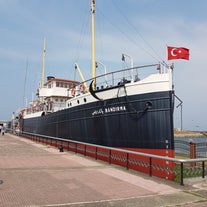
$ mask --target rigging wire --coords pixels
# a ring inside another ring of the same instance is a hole
[[[28,65],[28,58],[26,61],[25,77],[24,82],[23,98],[23,107],[25,104],[25,107],[27,107],[26,94],[26,89],[27,79]]]
[[[83,22],[82,20],[81,30],[80,34],[77,48],[77,53],[76,55],[77,59],[76,57],[76,62],[78,62],[80,55],[81,50],[83,46],[84,39],[87,29],[87,25],[89,25],[89,16],[88,11],[85,11],[84,20]]]
[[[123,17],[128,24],[136,33],[144,42],[154,53],[158,58],[157,58],[153,55],[147,50],[144,47],[140,46],[136,43],[137,44],[135,45],[140,47],[147,53],[152,57],[158,61],[163,63],[166,64],[165,62],[162,58],[156,51],[143,36],[137,29],[129,20],[126,15],[125,15],[117,4],[114,0],[111,0],[114,6],[119,12]]]
[[[85,10],[85,15],[84,13],[83,21],[80,22],[82,22],[80,31],[82,31],[78,34],[80,34],[79,37],[78,43],[77,45],[75,62],[79,62],[80,54],[81,56],[81,51],[83,50],[83,46],[84,38],[86,37],[87,29],[87,25],[89,25],[89,21],[90,15],[88,11],[89,10]],[[76,80],[76,70],[74,67],[74,80]]]
[[[106,19],[107,19],[110,24],[114,27],[117,28],[118,31],[124,35],[122,36],[124,36],[128,39],[135,45],[139,48],[140,48],[147,53],[149,54],[147,55],[149,55],[158,61],[159,61],[161,60],[157,58],[150,53],[142,46],[136,42],[133,38],[129,36],[127,32],[125,32],[119,27],[118,26],[118,25],[113,23],[110,19],[101,12],[102,11],[97,9],[102,16]]]
[[[101,57],[105,56],[102,54],[104,54],[103,49],[104,48],[103,45],[104,45],[103,36],[104,33],[103,24],[98,22],[102,22],[98,20],[99,16],[100,15],[95,15],[97,16],[96,21],[97,19],[98,24],[96,24],[96,39],[99,44],[98,50],[99,50],[98,54],[95,55],[98,55],[99,55],[99,57],[98,56],[96,56],[97,60],[100,59],[98,60],[102,61],[101,58],[98,58],[100,57]]]

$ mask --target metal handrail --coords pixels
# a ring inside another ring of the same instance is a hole
[[[156,64],[152,64],[146,65],[138,66],[131,68],[127,68],[119,70],[111,71],[113,72],[108,72],[108,73],[97,76],[95,77],[98,78],[107,76],[112,75],[112,76],[117,73],[128,71],[136,69],[144,68],[157,66],[160,64],[158,63]],[[89,79],[84,82],[90,82],[94,79],[92,78]]]
[[[186,159],[180,159],[164,156],[150,154],[146,153],[138,152],[127,150],[110,147],[99,145],[82,142],[69,139],[61,138],[54,137],[45,135],[38,134],[25,132],[21,132],[20,135],[26,135],[43,138],[52,140],[61,141],[61,145],[62,145],[62,142],[70,142],[75,144],[75,151],[77,154],[77,148],[78,144],[84,145],[85,146],[84,148],[85,150],[84,155],[86,155],[86,146],[88,146],[95,147],[96,151],[95,159],[96,158],[97,160],[97,150],[98,148],[105,149],[109,150],[109,163],[111,163],[111,151],[126,153],[127,158],[126,161],[126,167],[128,170],[128,160],[129,154],[137,155],[150,158],[149,159],[149,175],[152,176],[152,158],[155,158],[160,160],[171,161],[175,163],[179,163],[180,165],[180,185],[184,185],[184,178],[183,174],[184,170],[184,163],[191,163],[202,162],[202,178],[206,177],[205,176],[205,161],[207,161],[207,158]],[[58,146],[61,147],[63,147],[62,146]]]

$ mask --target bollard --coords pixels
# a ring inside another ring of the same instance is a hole
[[[59,146],[59,152],[64,152],[63,147],[64,146]]]

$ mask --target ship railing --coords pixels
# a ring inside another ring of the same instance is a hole
[[[116,86],[120,84],[123,84],[131,82],[136,82],[142,79],[143,79],[150,74],[155,73],[155,67],[157,71],[158,70],[159,73],[164,73],[164,71],[161,71],[160,66],[159,64],[153,64],[149,65],[146,65],[129,68],[118,70],[100,75],[98,76],[96,76],[95,80],[93,79],[89,79],[84,82],[80,83],[83,84],[89,86],[92,81],[95,81],[96,89],[97,90],[101,90],[107,88]],[[150,70],[145,70],[148,68]]]
[[[129,169],[146,173],[150,176],[155,176],[175,181],[180,183],[180,185],[184,185],[184,180],[194,177],[200,177],[205,178],[207,170],[206,166],[207,158],[189,159],[181,159],[170,157],[151,154],[140,152],[122,149],[93,144],[86,143],[69,139],[58,138],[54,137],[37,134],[31,133],[21,132],[20,136],[27,138],[31,140],[49,145],[56,147],[62,152],[65,150],[70,151],[94,158],[97,160],[101,160],[106,162],[124,167],[128,170]]]

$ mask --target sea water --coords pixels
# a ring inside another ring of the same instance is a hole
[[[175,154],[176,154],[190,155],[190,143],[193,142],[195,143],[196,149],[196,156],[199,157],[207,157],[207,137],[202,137],[204,138],[199,137],[195,137],[183,138],[176,137],[175,139],[174,137],[175,143]]]

